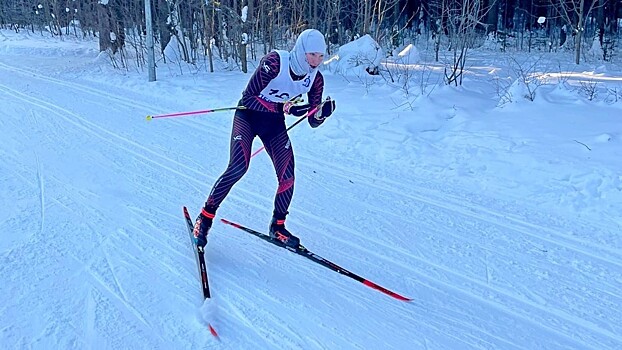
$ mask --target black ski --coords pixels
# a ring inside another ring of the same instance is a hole
[[[207,299],[211,297],[209,288],[209,284],[207,274],[207,270],[204,257],[204,247],[199,246],[195,244],[194,239],[193,231],[194,225],[190,216],[187,208],[183,206],[183,210],[188,230],[191,243],[196,259],[200,277],[201,279],[201,285],[204,298]]]
[[[206,265],[204,255],[204,247],[199,246],[195,244],[194,239],[193,231],[194,225],[187,209],[184,205],[183,210],[189,234],[190,241],[195,255],[199,272],[201,283],[202,290],[204,299],[210,299],[211,297],[208,278]],[[208,325],[210,332],[214,337],[218,338],[218,335],[216,331],[209,322]]]
[[[290,247],[277,240],[273,239],[268,235],[233,222],[229,221],[225,219],[221,219],[222,222],[244,231],[258,237],[267,242],[290,251],[306,258],[322,266],[346,276],[359,282],[369,287],[377,290],[396,299],[407,302],[412,301],[412,299],[405,297],[383,287],[360,276],[343,268],[332,262],[310,251],[300,244],[297,250]]]

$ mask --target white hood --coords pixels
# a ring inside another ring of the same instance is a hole
[[[312,73],[315,70],[319,69],[319,67],[312,69],[306,59],[306,53],[318,52],[319,53],[326,54],[326,45],[324,37],[322,33],[315,29],[307,29],[300,34],[297,39],[293,49],[290,52],[290,66],[295,75],[302,76]]]

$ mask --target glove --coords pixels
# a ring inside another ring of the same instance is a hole
[[[322,120],[328,117],[332,114],[336,107],[335,101],[328,98],[320,110],[316,113],[314,117],[318,120]]]
[[[284,112],[298,117],[302,116],[306,114],[310,108],[309,104],[298,105],[294,105],[286,103],[284,107]]]

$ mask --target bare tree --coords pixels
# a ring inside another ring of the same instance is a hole
[[[586,19],[597,5],[598,0],[587,0],[590,5],[586,5],[586,0],[552,0],[550,1],[555,5],[554,7],[558,13],[572,29],[575,39],[574,46],[575,44],[575,63],[580,64],[581,44],[585,28]]]
[[[482,0],[440,0],[435,3],[435,11],[440,17],[437,21],[440,27],[436,34],[437,46],[437,51],[440,41],[441,31],[445,32],[448,37],[449,50],[452,54],[451,62],[445,67],[445,83],[450,84],[461,85],[463,80],[463,74],[466,62],[468,50],[473,47],[476,35],[476,29],[479,25],[483,28],[487,27],[483,21],[494,2],[487,7]]]
[[[385,35],[383,32],[383,28],[387,27],[392,28],[397,25],[395,18],[388,22],[394,22],[386,25],[387,20],[387,16],[392,14],[394,10],[399,4],[399,0],[375,0],[372,13],[372,19],[375,25],[375,32],[373,36],[378,43],[382,42]]]

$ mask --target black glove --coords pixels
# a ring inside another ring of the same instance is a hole
[[[308,112],[310,108],[310,104],[305,104],[303,105],[292,105],[286,112],[292,115],[299,117],[304,115]]]
[[[320,110],[316,113],[315,118],[319,120],[323,120],[323,119],[328,117],[332,114],[336,107],[335,101],[330,99],[327,99]]]

